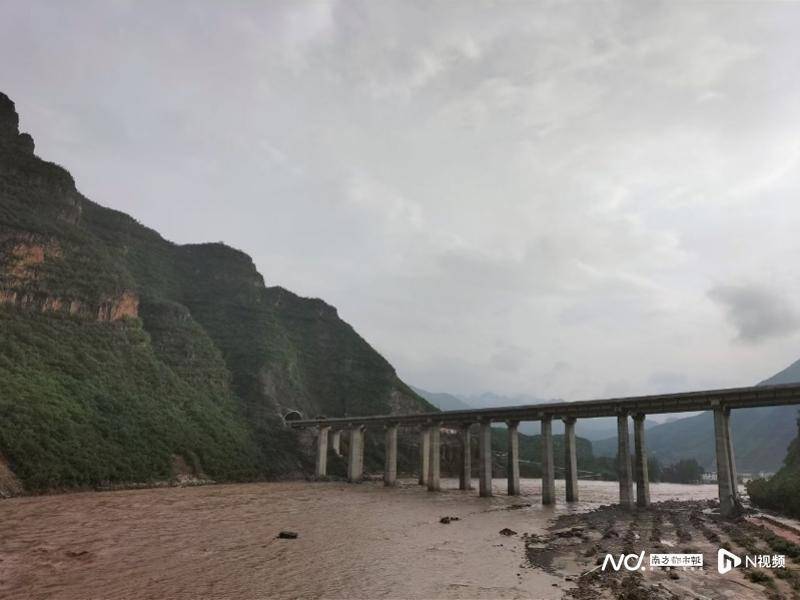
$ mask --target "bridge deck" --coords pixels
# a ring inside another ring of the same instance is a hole
[[[381,415],[304,419],[289,421],[289,425],[295,429],[323,425],[343,427],[358,425],[379,426],[391,423],[411,426],[431,423],[454,424],[475,423],[483,421],[536,421],[545,418],[589,418],[615,416],[622,414],[649,414],[705,411],[720,406],[730,409],[734,409],[793,404],[800,404],[800,384],[746,387],[667,394],[515,406],[506,407],[396,415]]]

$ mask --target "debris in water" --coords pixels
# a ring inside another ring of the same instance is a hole
[[[447,516],[440,518],[440,523],[444,524],[448,524],[453,521],[457,521],[460,520],[459,517]]]
[[[505,528],[499,531],[500,534],[506,536],[512,536],[517,534],[517,532],[508,528]]]
[[[289,531],[281,531],[278,536],[279,539],[295,539],[299,536],[297,532]]]

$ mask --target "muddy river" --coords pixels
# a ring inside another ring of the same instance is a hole
[[[444,492],[431,494],[408,479],[395,489],[385,489],[378,481],[361,484],[290,482],[151,489],[20,498],[0,501],[0,597],[11,599],[135,599],[378,598],[558,598],[573,585],[565,575],[527,563],[525,540],[545,535],[555,518],[588,511],[617,500],[616,482],[580,481],[581,502],[568,507],[561,501],[555,508],[542,508],[539,503],[540,480],[523,480],[523,495],[515,498],[504,496],[505,481],[497,479],[495,498],[479,498],[476,492],[459,492],[456,480],[443,480]],[[716,486],[652,485],[653,502],[671,499],[708,499],[716,497]],[[277,539],[281,530],[297,531],[298,539]],[[563,481],[557,481],[557,496],[564,498]],[[439,523],[444,516],[459,517],[448,524]],[[517,535],[500,535],[506,527]]]

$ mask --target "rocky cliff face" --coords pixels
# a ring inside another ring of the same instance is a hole
[[[35,157],[33,139],[19,132],[14,103],[0,93],[0,452],[28,490],[167,477],[177,460],[217,479],[238,479],[285,474],[302,468],[306,459],[293,433],[281,428],[280,415],[289,409],[328,416],[430,410],[430,406],[398,379],[392,366],[321,300],[301,298],[282,288],[267,286],[248,255],[221,244],[174,245],[125,214],[99,206],[81,195],[67,170]]]
[[[122,268],[103,256],[102,248],[95,247],[90,235],[82,226],[81,217],[85,200],[78,192],[71,176],[61,167],[41,160],[33,154],[34,146],[31,136],[18,132],[18,116],[10,99],[0,93],[0,258],[0,304],[10,305],[23,310],[71,315],[93,320],[108,321],[138,316],[138,294],[131,289],[133,282],[124,276]],[[92,281],[92,268],[101,267],[105,280]]]

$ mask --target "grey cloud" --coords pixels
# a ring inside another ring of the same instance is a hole
[[[687,391],[688,387],[688,379],[686,375],[682,373],[669,372],[665,371],[658,371],[650,374],[648,378],[648,382],[652,387],[654,393],[669,393]]]
[[[796,255],[800,208],[794,200],[800,179],[796,131],[800,130],[800,81],[794,74],[800,4],[630,3],[424,3],[393,1],[223,3],[207,0],[165,2],[5,0],[0,21],[0,53],[10,59],[0,65],[3,90],[15,100],[40,155],[70,168],[86,196],[130,214],[179,243],[221,239],[250,253],[268,282],[329,301],[415,385],[453,392],[491,390],[571,399],[660,390],[667,382],[649,377],[654,372],[687,374],[673,386],[699,387],[750,383],[800,354],[790,337],[779,338],[766,318],[772,342],[755,353],[730,345],[728,331],[697,298],[717,281],[752,281],[768,268],[775,285],[788,296],[800,297],[800,280],[789,256]],[[757,317],[755,329],[763,336],[765,318]],[[570,368],[553,370],[556,359]]]
[[[519,373],[530,359],[531,354],[528,349],[499,340],[495,345],[495,349],[489,361],[493,367],[502,372],[513,373]]]
[[[795,307],[782,296],[757,285],[719,285],[709,291],[709,297],[724,308],[728,320],[737,330],[739,340],[749,343],[755,343],[771,338],[789,335],[800,328],[800,315]]]

